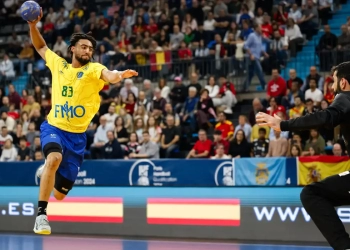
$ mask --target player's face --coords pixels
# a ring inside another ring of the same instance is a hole
[[[77,61],[83,65],[84,65],[90,62],[93,54],[94,49],[91,42],[90,41],[85,39],[82,39],[78,41],[76,45],[72,47],[72,51],[74,56]]]

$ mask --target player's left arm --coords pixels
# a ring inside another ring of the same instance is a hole
[[[126,78],[130,78],[136,76],[138,76],[138,72],[129,69],[124,71],[119,71],[115,70],[111,71],[107,69],[103,69],[101,73],[101,77],[100,77],[103,81],[108,82],[112,84],[118,83],[119,82]]]

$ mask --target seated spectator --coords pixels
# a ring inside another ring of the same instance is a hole
[[[133,116],[133,115],[137,108],[137,102],[136,97],[133,92],[129,93],[127,98],[124,102],[125,104],[124,108],[127,113],[131,116]]]
[[[237,131],[233,139],[234,140],[231,140],[229,148],[229,155],[233,157],[231,158],[240,158],[251,157],[252,155],[252,150],[251,145],[247,140],[245,134],[243,130],[237,130]]]
[[[294,99],[298,98],[302,100],[304,100],[304,95],[302,91],[300,90],[299,86],[299,82],[297,81],[293,81],[292,84],[291,88],[288,92],[287,96],[282,99],[282,105],[288,108],[294,107],[296,104],[295,105],[296,100]]]
[[[150,137],[150,140],[155,143],[159,143],[161,138],[162,133],[162,129],[157,123],[154,117],[152,115],[150,118],[149,116],[147,123],[147,128],[143,131],[147,131]],[[175,126],[179,126],[177,125],[175,124]],[[171,114],[170,112],[169,114]]]
[[[311,146],[310,145],[308,152],[309,153],[304,155],[315,156],[320,155],[320,150],[321,152],[320,148],[319,148],[315,145]]]
[[[5,141],[9,139],[9,140],[13,141],[13,139],[11,135],[9,134],[6,126],[4,126],[1,128],[0,141],[0,148],[2,148],[5,143]]]
[[[139,144],[142,144],[143,139],[142,134],[143,136],[143,132],[145,129],[145,124],[143,119],[141,118],[137,118],[136,120],[135,118],[134,125],[134,131],[137,135]]]
[[[262,127],[265,131],[265,138],[268,139],[269,137],[270,131],[270,127],[266,126],[262,126],[258,124],[254,124],[252,127],[252,133],[251,131],[250,141],[253,142],[255,140],[259,139],[260,135],[260,130]]]
[[[302,87],[304,83],[304,82],[301,78],[297,76],[297,73],[295,69],[290,69],[289,72],[289,79],[287,81],[287,87],[289,91],[292,87],[292,83],[295,82],[299,83],[298,84],[298,89],[299,91]]]
[[[292,119],[299,117],[301,117],[303,114],[305,107],[300,96],[296,96],[295,98],[294,96],[294,107],[289,110],[289,118]]]
[[[199,128],[202,129],[207,130],[211,125],[209,121],[211,119],[216,119],[216,115],[212,99],[209,96],[209,91],[206,89],[202,89],[200,96],[200,100],[197,102],[196,115]]]
[[[269,149],[269,140],[265,137],[268,135],[266,129],[263,127],[261,127],[258,132],[259,133],[259,137],[253,140],[252,146],[253,148],[253,155],[256,157],[266,157],[267,154]]]
[[[269,102],[270,106],[266,109],[266,113],[268,113],[270,115],[274,116],[277,112],[282,111],[286,112],[285,111],[285,107],[282,105],[278,105],[277,99],[275,97],[271,97],[269,100]]]
[[[311,129],[310,132],[310,136],[305,145],[303,154],[305,155],[309,155],[310,153],[309,149],[311,148],[309,147],[313,147],[314,150],[317,150],[317,147],[320,151],[320,154],[324,154],[325,152],[325,141],[319,133],[319,131],[315,129]]]
[[[113,130],[113,127],[108,126],[107,123],[107,119],[103,116],[101,116],[100,119],[100,124],[98,127],[94,136],[94,140],[92,145],[90,146],[91,156],[92,159],[100,159],[103,152],[103,148],[104,146],[108,141],[107,135],[107,131]]]
[[[273,32],[271,23],[271,19],[269,15],[266,13],[265,15],[264,13],[263,19],[263,23],[261,24],[262,36],[267,39],[270,39],[272,36]]]
[[[229,16],[227,16],[226,12],[223,10],[219,10],[218,17],[215,18],[215,25],[214,23],[215,28],[215,32],[219,34],[220,34],[221,37],[224,37],[225,34],[227,29],[228,29],[231,20]]]
[[[0,162],[7,162],[16,161],[17,157],[17,152],[16,148],[12,145],[12,141],[11,139],[7,139],[5,142],[5,144],[3,146],[0,159]]]
[[[327,145],[331,146],[334,139],[334,128],[329,128],[328,126],[324,126],[324,127],[319,128],[319,132],[322,137],[325,141]],[[320,110],[326,110],[328,108],[329,104],[326,100],[323,100],[322,99],[320,107],[321,106]]]
[[[197,109],[197,104],[199,100],[200,99],[196,97],[197,91],[198,90],[194,87],[190,87],[188,91],[189,93],[188,97],[186,99],[183,107],[181,111],[180,116],[183,122],[189,122],[192,129],[195,130],[196,126],[196,121],[195,116]]]
[[[36,161],[43,161],[44,159],[43,154],[41,150],[42,149],[39,149],[35,151],[33,160]]]
[[[209,158],[212,146],[212,141],[207,138],[207,136],[206,131],[201,129],[200,131],[199,129],[198,136],[199,140],[196,142],[193,148],[188,154],[186,158],[186,159],[195,158]]]
[[[243,21],[242,24],[242,29],[240,35],[243,39],[245,41],[247,40],[249,35],[254,32],[253,30],[250,26],[249,22],[247,21]]]
[[[333,87],[332,88],[334,81],[332,76],[330,76],[326,78],[323,91],[324,95],[324,99],[330,104],[332,103],[335,97],[335,93]]]
[[[317,88],[317,86],[316,79],[312,78],[311,78],[309,82],[310,89],[306,90],[305,95],[305,99],[310,99],[313,101],[313,105],[317,107],[319,107],[321,102],[323,99],[323,94],[321,90]]]
[[[234,134],[236,134],[239,130],[243,130],[247,141],[250,142],[252,129],[251,125],[248,122],[248,120],[246,116],[244,115],[240,115],[238,121],[239,124],[237,126]]]
[[[114,123],[114,137],[117,139],[120,144],[125,145],[126,145],[129,139],[129,135],[126,128],[125,129],[124,123],[124,119],[120,116],[118,117],[117,117]]]
[[[133,127],[133,121],[132,117],[129,113],[128,114],[124,108],[121,108],[119,111],[119,117],[121,117],[122,118],[124,123],[123,124],[123,125],[126,129],[128,133],[131,133],[132,132],[134,128]]]
[[[287,119],[286,115],[286,111],[284,107],[280,106],[279,107],[276,113],[275,114],[283,121],[285,121]],[[281,131],[279,136],[287,139],[291,137],[289,137],[290,132],[288,131]],[[275,134],[273,129],[270,129],[269,140],[271,141],[275,139]]]
[[[138,106],[136,112],[134,114],[134,118],[133,116],[134,121],[139,118],[142,119],[145,124],[147,123],[148,119],[149,118],[147,113],[144,107],[145,106]]]
[[[124,87],[122,87],[120,91],[120,95],[122,98],[123,102],[127,101],[128,95],[131,91],[137,99],[138,95],[139,90],[138,89],[134,84],[132,79],[125,79],[124,82]]]
[[[171,101],[171,103],[175,111],[178,113],[181,111],[184,101],[185,102],[187,95],[187,88],[183,85],[181,77],[175,77],[174,80],[175,84],[170,93],[169,92],[169,97]]]
[[[0,64],[0,86],[5,86],[6,81],[9,80],[13,79],[15,76],[14,66],[12,61],[10,60],[8,55],[6,54],[4,55],[4,59]]]
[[[129,154],[129,158],[132,159],[159,159],[159,148],[158,144],[152,141],[149,133],[145,130],[144,132],[143,130],[143,142],[138,153],[133,153]]]
[[[32,95],[28,95],[27,102],[26,106],[25,104],[22,110],[20,111],[22,112],[26,112],[30,115],[33,109],[34,110],[40,110],[40,104],[36,102],[35,101],[34,96]]]
[[[154,96],[152,105],[151,110],[154,116],[160,116],[164,111],[166,103],[166,101],[161,95],[161,90],[158,88],[157,87],[154,91]]]
[[[302,116],[313,113],[319,110],[314,106],[314,103],[312,99],[306,99],[305,104],[305,108],[302,114]]]
[[[288,155],[290,157],[297,158],[295,157],[300,157],[302,152],[300,147],[297,145],[292,145],[292,146]]]
[[[214,98],[213,99],[213,103],[215,107],[219,107],[219,111],[223,111],[227,114],[232,114],[232,107],[237,103],[236,92],[236,91],[233,84],[227,81],[228,80],[224,77],[222,75],[219,79],[220,87],[218,95]]]
[[[129,140],[127,144],[127,150],[126,154],[127,156],[133,153],[137,154],[141,148],[139,142],[138,142],[139,140],[137,134],[133,132],[134,133],[130,133]]]
[[[19,145],[18,150],[17,161],[29,161],[30,159],[30,150],[28,146],[27,145],[27,140],[25,136],[22,136],[19,140]]]
[[[276,69],[280,69],[285,67],[287,59],[288,41],[286,37],[281,37],[281,33],[277,30],[276,29],[273,33],[273,39],[271,40],[269,53],[271,66],[275,68]]]
[[[209,97],[212,98],[216,98],[219,93],[219,87],[216,83],[215,78],[214,76],[210,76],[208,79],[208,83],[205,87],[205,89],[207,89],[209,93]]]
[[[104,146],[102,153],[102,159],[123,159],[124,157],[124,153],[117,139],[115,138],[114,133],[113,131],[107,131],[107,135],[108,141]]]
[[[40,127],[43,122],[44,122],[44,118],[41,116],[40,109],[35,109],[33,110],[32,111],[32,112],[29,117],[30,117],[30,122],[33,122],[35,125],[35,129],[36,131],[40,131]]]
[[[277,13],[276,11],[273,17],[273,19],[280,25],[285,25],[287,23],[288,13],[286,10],[286,6],[285,6],[284,2],[280,2],[277,8]]]
[[[161,143],[161,148],[160,150],[161,158],[171,158],[173,152],[177,149],[178,149],[181,132],[180,128],[177,126],[175,126],[175,121],[174,116],[171,115],[167,115],[166,122],[167,123],[166,127],[162,130]]]
[[[16,126],[16,122],[12,117],[8,116],[8,113],[3,111],[2,113],[1,111],[0,127],[6,126],[8,131],[8,132],[12,132],[14,131]]]
[[[266,108],[264,107],[263,106],[259,98],[254,98],[253,102],[252,103],[253,108],[251,112],[249,114],[249,122],[253,127],[256,123],[256,121],[255,117],[258,112],[262,112],[266,113]]]
[[[41,150],[41,140],[39,135],[36,135],[34,139],[34,142],[30,145],[29,150],[30,148],[30,159],[32,159],[33,160],[35,156],[35,152],[38,150]]]
[[[190,83],[191,84],[187,85],[187,89],[186,96],[188,96],[189,92],[189,88],[194,87],[197,89],[196,96],[199,97],[201,89],[202,89],[202,85],[198,82],[198,75],[194,72],[192,73],[191,74],[190,79]]]
[[[333,1],[331,0],[326,0],[324,1],[319,1],[318,4],[318,11],[319,17],[321,21],[321,25],[326,25],[328,24],[328,20],[331,19],[332,15],[332,9],[331,9],[333,6]]]
[[[20,142],[20,138],[24,136],[25,136],[23,132],[22,124],[20,123],[19,123],[16,125],[16,129],[11,133],[10,133],[13,138],[13,145],[16,147],[18,147]]]
[[[293,19],[294,23],[298,23],[302,17],[301,10],[300,12],[299,7],[297,3],[293,3],[288,14],[288,19]]]
[[[63,57],[67,57],[67,52],[68,46],[66,42],[64,41],[62,36],[57,36],[56,41],[56,42],[53,47],[53,51],[60,51],[62,53]]]
[[[231,159],[232,157],[226,154],[225,153],[225,149],[224,145],[220,144],[218,144],[215,151],[215,155],[210,158],[213,159]]]
[[[321,90],[323,90],[324,84],[324,79],[318,72],[316,67],[315,66],[311,66],[310,69],[310,73],[306,78],[302,87],[301,88],[302,91],[304,92],[308,89],[310,88],[309,83],[310,79],[312,78],[316,79],[317,87]]]
[[[184,39],[184,34],[180,32],[180,27],[178,25],[174,25],[173,28],[173,32],[170,36],[170,48],[173,50],[175,50],[179,48],[181,43]]]
[[[268,83],[267,88],[267,100],[270,101],[270,98],[273,97],[279,102],[282,100],[282,97],[286,96],[287,88],[286,82],[285,81],[280,75],[278,71],[278,69],[273,69],[272,72],[272,80]]]
[[[35,130],[35,124],[34,122],[30,122],[28,126],[28,130],[26,134],[27,141],[28,141],[30,145],[34,143],[34,138],[39,135],[40,135],[40,132]]]
[[[118,115],[116,113],[115,103],[111,103],[111,104],[108,109],[108,113],[103,115],[105,116],[103,117],[105,117],[107,122],[106,124],[111,127],[115,126],[114,125],[114,123]]]
[[[330,69],[333,64],[333,51],[337,46],[337,36],[332,33],[329,25],[325,25],[324,28],[324,35],[322,35],[316,48],[316,52],[320,60],[320,70],[323,71],[327,71]]]
[[[20,106],[21,102],[21,98],[17,91],[16,93],[16,91],[15,88],[13,84],[9,84],[8,86],[9,94],[8,93],[9,102],[10,104],[14,104],[15,105],[15,109],[18,110],[22,107]]]
[[[139,94],[138,101],[137,99],[137,104],[136,104],[138,108],[138,110],[137,108],[138,111],[141,106],[143,110],[148,113],[149,111],[150,113],[151,107],[151,101],[149,99],[148,100],[144,91],[140,91]]]
[[[236,16],[236,21],[241,27],[243,23],[243,21],[246,21],[248,23],[254,18],[254,14],[250,9],[247,4],[243,3],[241,7],[240,13]]]
[[[7,96],[3,96],[2,99],[2,105],[0,105],[0,113],[4,112],[8,112],[10,111],[10,107],[9,98]]]
[[[230,139],[233,135],[235,130],[234,126],[231,121],[227,120],[224,112],[220,112],[219,114],[218,112],[218,122],[215,127],[215,130],[220,130],[222,133],[222,138],[225,140],[230,140]]]
[[[223,139],[222,136],[222,131],[218,130],[215,130],[214,133],[214,140],[212,144],[211,153],[212,156],[215,156],[218,145],[223,145],[224,149],[224,153],[227,154],[228,154],[229,147],[229,143],[228,141]]]
[[[274,129],[274,139],[270,140],[269,148],[266,157],[279,157],[286,156],[288,151],[288,142],[286,138],[282,137],[281,136],[281,132],[279,131],[275,131]]]
[[[296,57],[298,45],[302,44],[304,40],[299,27],[292,18],[288,18],[287,26],[285,35],[288,43],[288,47],[290,51],[290,56],[292,57]]]
[[[183,19],[182,25],[181,32],[184,33],[186,32],[186,28],[188,27],[192,29],[193,30],[197,30],[197,22],[195,18],[194,19],[190,13],[186,13],[185,16],[184,21]]]
[[[302,33],[306,35],[306,40],[311,40],[312,36],[314,35],[319,23],[318,16],[318,12],[317,8],[314,4],[313,0],[307,0],[307,5],[302,11],[302,17],[297,23],[299,26]]]
[[[213,12],[211,11],[210,10],[207,14],[207,18],[204,22],[203,26],[203,30],[209,32],[213,32],[215,29],[216,20],[214,18]]]
[[[159,78],[158,86],[161,91],[161,97],[163,97],[167,102],[169,99],[170,88],[167,86],[166,79],[162,78],[160,80]]]
[[[336,156],[344,156],[344,153],[340,144],[339,143],[335,143],[333,146],[332,151],[333,155]]]

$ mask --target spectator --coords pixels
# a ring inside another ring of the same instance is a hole
[[[9,98],[7,96],[3,96],[2,99],[2,105],[0,109],[0,113],[4,112],[8,112],[10,111],[10,107]]]
[[[148,131],[143,131],[143,142],[140,149],[138,153],[133,153],[129,154],[129,158],[136,158],[141,159],[139,158],[148,159],[159,159],[159,148],[158,144],[157,144],[151,140],[150,133],[149,135]]]
[[[294,23],[298,23],[302,17],[301,11],[299,9],[299,5],[298,7],[297,3],[293,3],[291,8],[290,9],[288,16],[288,19],[293,19]]]
[[[297,145],[292,145],[291,150],[290,148],[289,156],[294,158],[299,157],[300,157],[302,152],[301,153],[301,148]]]
[[[33,122],[35,125],[35,129],[36,131],[40,131],[40,127],[43,122],[44,122],[44,118],[41,115],[40,109],[34,109],[33,111],[32,109],[32,114],[30,116],[30,122]]]
[[[330,104],[332,103],[335,97],[335,92],[332,86],[334,82],[333,77],[330,76],[326,78],[323,91],[324,95],[324,99]]]
[[[310,89],[306,90],[305,95],[305,99],[310,99],[313,101],[313,105],[317,107],[319,107],[321,102],[323,99],[323,94],[321,90],[317,88],[317,86],[316,79],[311,78],[309,81],[309,83]]]
[[[222,131],[218,130],[215,130],[214,133],[214,140],[212,144],[211,153],[212,156],[215,156],[216,154],[217,147],[220,145],[223,145],[224,147],[224,153],[227,154],[228,154],[229,147],[229,143],[228,141],[223,139],[222,136]]]
[[[298,84],[298,89],[300,89],[303,85],[304,82],[303,81],[300,77],[297,76],[297,73],[295,69],[290,69],[289,72],[289,79],[287,81],[287,88],[290,90],[292,88],[292,84],[293,82],[297,82]]]
[[[174,25],[173,28],[173,32],[170,36],[170,45],[171,49],[175,50],[179,48],[181,43],[184,39],[184,34],[180,32],[180,29],[178,25]]]
[[[252,103],[253,110],[250,112],[249,117],[249,123],[253,126],[255,125],[256,121],[255,117],[258,112],[262,112],[266,113],[266,108],[264,108],[259,98],[254,98],[253,102]]]
[[[266,156],[269,157],[279,157],[286,156],[288,151],[288,142],[286,138],[282,137],[281,136],[281,132],[279,131],[274,131],[274,139],[270,141],[268,152]]]
[[[158,86],[161,91],[161,95],[167,102],[169,99],[170,88],[167,85],[166,80],[164,78],[160,78],[162,79],[159,79]]]
[[[205,89],[207,89],[209,93],[209,97],[212,98],[216,98],[219,93],[219,87],[216,83],[215,78],[214,76],[210,76],[208,79],[208,83],[205,87]]]
[[[240,158],[251,157],[252,155],[252,149],[250,144],[247,140],[245,134],[243,130],[237,130],[237,131],[233,139],[230,143],[229,150],[229,155],[233,157],[231,158]]]
[[[12,117],[8,116],[8,113],[3,111],[2,113],[1,111],[0,127],[4,127],[5,126],[7,127],[7,131],[10,132],[14,131],[14,130],[16,126],[16,122]]]
[[[8,139],[6,140],[1,153],[0,162],[7,162],[16,161],[17,157],[17,152],[16,148],[12,145],[12,140],[10,139]]]
[[[218,144],[216,148],[215,155],[210,158],[213,159],[231,159],[232,157],[226,154],[225,153],[224,145],[220,144]]]
[[[116,139],[117,139],[120,144],[125,145],[126,145],[129,139],[129,135],[124,125],[124,120],[121,116],[117,117],[114,123],[114,135]]]
[[[174,111],[170,103],[167,103],[165,106],[165,112],[163,116],[163,118],[159,124],[161,124],[161,127],[165,127],[166,125],[166,119],[167,115],[173,115],[175,120],[175,126],[180,126],[180,118],[179,114]]]
[[[206,131],[201,129],[200,131],[199,129],[198,136],[199,140],[196,142],[193,148],[188,154],[186,158],[186,159],[195,158],[209,158],[212,146],[212,141],[207,138],[207,136]]]
[[[6,82],[6,81],[11,80],[15,77],[15,74],[13,62],[10,60],[8,55],[6,54],[4,55],[4,59],[0,64],[0,86],[4,86]]]
[[[255,140],[259,139],[260,135],[260,130],[261,128],[265,129],[265,138],[268,139],[269,137],[270,131],[270,127],[266,126],[262,126],[258,124],[254,124],[252,127],[252,133],[251,131],[250,141],[253,142]]]
[[[252,18],[254,18],[254,15],[252,11],[250,11],[250,9],[247,4],[243,3],[239,14],[236,17],[236,21],[241,27],[243,23],[243,22],[250,23]]]
[[[306,107],[303,112],[303,116],[309,114],[313,113],[319,110],[314,106],[314,103],[312,99],[306,99],[305,103],[305,107]]]
[[[93,143],[90,148],[91,154],[91,158],[93,159],[97,159],[101,158],[101,154],[103,153],[103,147],[108,141],[107,135],[107,131],[112,130],[113,130],[113,127],[108,126],[106,117],[102,116],[101,116],[99,122],[100,120],[100,124],[98,127],[94,136],[94,140]]]
[[[308,151],[308,155],[311,156],[315,156],[320,155],[320,149],[314,145],[312,146],[310,146]]]
[[[143,119],[141,118],[137,118],[136,120],[135,118],[134,125],[134,131],[137,135],[139,144],[142,144],[143,139],[142,136],[143,132],[145,129],[145,124]]]
[[[142,119],[145,124],[147,123],[148,119],[149,118],[147,113],[144,107],[145,106],[138,106],[137,111],[136,109],[136,113],[134,113],[134,120],[138,119],[138,118]]]
[[[102,152],[103,157],[101,158],[106,159],[123,159],[124,157],[124,153],[117,139],[115,138],[114,133],[113,131],[107,131],[107,135],[108,141],[104,146],[103,153]]]
[[[22,112],[26,112],[30,115],[31,114],[33,110],[40,110],[40,104],[36,102],[35,103],[34,96],[32,95],[28,95],[27,102],[26,106],[25,104],[22,110],[20,111]]]
[[[318,88],[321,90],[323,90],[324,82],[324,78],[317,72],[317,68],[315,66],[311,66],[310,69],[310,73],[306,78],[302,87],[301,88],[302,91],[304,92],[308,89],[310,88],[309,83],[309,82],[311,78],[315,78],[317,83]]]
[[[218,95],[213,99],[213,103],[215,107],[216,107],[220,106],[220,110],[222,110],[226,113],[228,114],[232,114],[232,108],[237,102],[236,96],[236,92],[235,88],[233,84],[227,81],[228,80],[224,77],[222,75],[219,79],[220,85],[220,87]]]
[[[325,148],[325,141],[319,133],[319,131],[315,129],[311,129],[310,132],[310,136],[308,140],[306,142],[304,149],[304,155],[309,155],[310,153],[309,149],[310,149],[311,146],[315,151],[317,148],[319,149],[321,154],[324,154]]]
[[[194,72],[192,73],[191,74],[190,79],[190,83],[191,84],[187,85],[187,89],[186,93],[188,97],[189,92],[189,88],[194,87],[197,89],[196,96],[199,97],[202,87],[202,86],[198,81],[198,75]]]
[[[16,127],[15,131],[9,134],[13,137],[13,145],[16,147],[18,147],[20,142],[20,138],[24,136],[25,136],[23,132],[22,124],[20,123],[18,123]]]
[[[295,100],[298,96],[301,100],[304,100],[304,95],[302,91],[300,89],[300,85],[298,81],[293,81],[291,87],[290,91],[287,91],[287,96],[282,99],[282,103],[285,107],[290,108],[294,106],[295,104]]]
[[[121,96],[124,103],[127,100],[129,92],[133,93],[136,98],[138,97],[138,91],[139,91],[137,87],[135,85],[134,87],[133,80],[131,79],[125,79],[124,82],[125,86],[121,88],[120,92],[120,96]]]
[[[333,1],[331,0],[321,0],[320,2],[319,0],[318,7],[319,5],[318,10],[319,17],[321,20],[321,25],[326,25],[328,24],[328,20],[332,17],[331,11],[332,12],[331,8],[333,4]]]
[[[296,96],[295,98],[294,96],[294,107],[289,110],[289,117],[290,119],[294,119],[302,116],[305,108],[302,102],[302,100],[300,96]]]
[[[248,122],[248,120],[246,116],[244,115],[240,115],[239,118],[239,123],[237,127],[236,128],[234,135],[239,131],[242,130],[244,131],[245,139],[246,137],[247,142],[250,142],[250,140],[252,129],[251,125]]]
[[[161,90],[158,88],[157,87],[154,91],[154,95],[153,102],[151,110],[152,110],[154,115],[161,115],[165,108],[166,101],[161,95]]]
[[[213,32],[215,30],[216,22],[214,18],[213,12],[209,11],[207,15],[207,19],[204,22],[203,26],[203,30],[209,32]]]
[[[22,136],[19,141],[20,141],[18,150],[17,161],[29,161],[30,159],[30,150],[27,146],[27,140],[25,136]]]
[[[187,88],[182,84],[182,80],[181,77],[176,77],[174,78],[175,84],[173,88],[172,87],[170,94],[169,92],[169,97],[171,101],[172,105],[176,111],[176,112],[180,112],[180,111],[182,108],[184,102],[185,102],[187,95]]]
[[[298,24],[302,33],[306,35],[306,40],[311,40],[312,36],[314,35],[315,31],[317,28],[319,20],[318,19],[318,13],[317,8],[314,4],[313,0],[307,0],[307,6],[303,9],[302,13],[302,17],[298,22]]]
[[[8,131],[6,126],[3,126],[1,130],[0,139],[0,148],[2,148],[6,141],[9,140],[13,141],[13,140],[12,136],[8,134]]]
[[[162,133],[162,129],[161,128],[157,123],[154,117],[152,115],[150,118],[149,116],[147,123],[147,128],[143,131],[147,131],[151,141],[155,143],[159,143],[161,138]]]
[[[242,23],[242,29],[240,35],[243,39],[245,41],[247,41],[249,35],[254,32],[252,28],[250,27],[250,23],[248,21],[244,20]]]
[[[146,98],[146,95],[144,91],[140,91],[139,94],[139,96],[137,102],[137,111],[141,106],[143,111],[144,109],[144,112],[150,112],[151,108],[151,104],[150,100]]]
[[[268,56],[263,47],[262,40],[262,36],[261,26],[255,24],[254,28],[254,32],[249,35],[247,40],[245,43],[244,48],[249,56],[249,63],[248,78],[245,80],[244,85],[244,91],[247,91],[252,79],[255,73],[258,77],[261,85],[261,87],[264,91],[266,83],[264,77],[261,65],[259,60],[262,54],[264,54],[267,58]]]
[[[284,68],[286,64],[287,56],[288,42],[287,37],[281,37],[281,33],[277,30],[275,30],[273,34],[273,39],[270,44],[270,50],[269,54],[270,58],[270,61],[273,67],[280,69],[280,68]]]
[[[261,26],[262,34],[263,37],[267,39],[271,38],[273,33],[272,26],[270,21],[270,17],[267,13],[265,14],[264,14],[263,18],[263,22]]]
[[[335,143],[333,146],[332,151],[333,155],[336,156],[344,156],[344,155],[341,145],[339,143]]]
[[[116,114],[116,110],[115,103],[113,103],[109,106],[108,111],[108,113],[103,115],[105,116],[103,117],[105,117],[107,122],[106,125],[110,127],[113,127],[114,125],[114,123],[118,115]]]
[[[132,153],[133,153],[137,154],[141,148],[139,143],[139,139],[136,133],[132,132],[131,134],[130,132],[129,140],[127,144],[127,150],[126,154],[129,155]]]
[[[216,118],[216,114],[214,108],[213,102],[211,98],[209,96],[209,92],[207,89],[203,89],[201,92],[199,101],[197,102],[196,115],[199,128],[206,130],[210,127],[211,127],[210,120]]]
[[[12,32],[12,35],[8,37],[7,41],[8,45],[8,53],[15,55],[19,54],[22,48],[21,43],[22,45],[23,40],[21,36],[16,34],[16,32]]]
[[[168,115],[166,119],[166,123],[167,123],[166,127],[164,128],[162,132],[161,143],[161,148],[160,150],[161,158],[171,158],[172,155],[175,150],[178,149],[178,144],[180,139],[181,133],[181,131],[179,127],[175,126],[175,123],[174,116],[170,115]]]
[[[34,156],[33,160],[36,161],[43,161],[44,159],[41,149],[37,149],[34,154]]]
[[[200,98],[196,97],[197,91],[198,90],[194,87],[190,87],[188,90],[189,94],[185,101],[184,105],[181,111],[180,116],[183,122],[189,122],[192,129],[195,130],[196,126],[196,121],[195,116],[197,109],[197,104]]]
[[[319,132],[322,137],[325,141],[327,145],[332,145],[332,141],[334,140],[334,129],[326,126],[325,127],[319,128]],[[328,108],[329,104],[326,100],[322,100],[321,103],[321,110],[325,111]]]
[[[20,72],[21,76],[23,74],[25,70],[25,66],[34,59],[34,50],[31,46],[29,42],[30,41],[25,41],[24,46],[19,55],[17,55],[18,59],[14,60],[14,63],[18,62],[20,66]]]
[[[259,133],[259,137],[253,140],[252,147],[253,145],[253,155],[256,157],[266,157],[267,154],[269,149],[269,141],[266,137],[268,134],[265,128],[264,127],[260,127],[258,133]]]
[[[14,104],[15,105],[15,109],[18,110],[20,109],[21,98],[19,94],[17,93],[13,84],[9,84],[8,86],[9,94],[8,93],[9,102],[10,104]]]
[[[143,89],[142,89],[145,94],[146,99],[149,101],[151,101],[153,98],[153,91],[151,83],[151,81],[147,79],[146,78],[143,82]]]
[[[330,26],[325,24],[324,29],[324,35],[322,35],[316,48],[316,52],[320,59],[320,70],[323,71],[327,71],[333,64],[333,51],[337,46],[337,36],[332,33],[331,34]]]
[[[341,34],[337,39],[337,55],[338,61],[335,63],[340,63],[344,61],[348,61],[349,56],[350,42],[350,36],[349,31],[346,25],[342,25],[341,28],[342,33]]]
[[[288,18],[286,31],[285,35],[288,43],[288,45],[290,52],[290,56],[292,57],[296,57],[298,45],[302,44],[303,42],[303,37],[302,35],[299,27],[292,18]]]
[[[128,114],[124,108],[121,108],[119,112],[119,117],[121,117],[124,121],[124,126],[129,134],[134,131],[133,125],[133,121],[132,117],[129,113]]]
[[[30,146],[29,148],[30,152],[30,159],[34,160],[35,158],[35,153],[37,150],[41,150],[41,140],[39,135],[37,135],[36,137],[35,135],[34,141]]]
[[[195,19],[199,25],[203,25],[204,19],[204,13],[202,7],[200,5],[198,0],[192,0],[192,5],[188,12],[191,16],[191,17],[195,17]]]
[[[34,122],[30,122],[28,126],[28,131],[26,135],[27,141],[28,141],[30,145],[34,143],[34,138],[40,134],[39,131],[35,131],[35,124]]]
[[[219,34],[223,38],[230,24],[231,19],[229,18],[231,17],[227,16],[227,12],[226,10],[226,14],[224,10],[220,10],[217,17],[215,19],[215,25],[214,23],[215,28],[215,32]],[[214,12],[215,14],[215,11]]]
[[[196,19],[194,19],[192,15],[190,13],[186,13],[185,16],[184,21],[183,19],[181,31],[183,33],[187,32],[186,31],[187,27],[191,28],[191,30],[197,30],[198,27]]]
[[[273,69],[272,72],[272,80],[268,83],[267,88],[267,98],[268,102],[273,96],[279,103],[281,101],[282,97],[284,97],[286,94],[287,90],[287,86],[285,81],[279,74],[278,69]]]
[[[229,140],[233,135],[235,130],[233,125],[232,122],[226,119],[226,116],[224,112],[220,112],[219,114],[218,112],[218,122],[215,127],[216,130],[220,130],[222,132],[222,136],[224,140]]]
[[[127,99],[123,102],[125,103],[125,107],[124,108],[127,113],[131,116],[133,116],[134,113],[137,108],[137,102],[136,97],[134,93],[130,92],[129,94],[128,92],[128,95]]]
[[[223,14],[226,15],[228,14],[228,9],[225,3],[221,0],[217,0],[215,5],[214,8],[214,14],[215,16],[219,16],[221,11],[223,11]]]

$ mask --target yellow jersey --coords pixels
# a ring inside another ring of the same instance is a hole
[[[75,133],[84,133],[87,129],[94,116],[98,111],[100,106],[100,98],[99,93],[105,85],[105,81],[100,79],[102,70],[107,68],[99,63],[89,63],[80,68],[73,68],[71,64],[68,64],[66,60],[60,57],[55,53],[49,49],[47,49],[45,54],[46,64],[51,71],[52,77],[52,107],[47,119],[49,124],[64,131]]]

